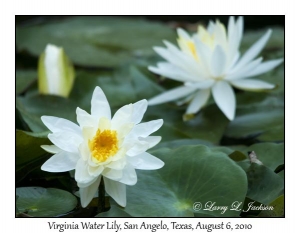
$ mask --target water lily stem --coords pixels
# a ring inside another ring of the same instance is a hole
[[[104,182],[103,177],[101,177],[100,186],[99,184],[98,191],[98,210],[97,212],[99,213],[104,212],[105,208],[105,193]]]

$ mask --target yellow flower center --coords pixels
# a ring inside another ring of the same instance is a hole
[[[114,130],[105,130],[101,131],[99,128],[96,133],[96,134],[92,140],[89,140],[89,147],[92,155],[98,162],[102,162],[106,161],[109,157],[115,155],[118,150],[118,145],[117,132]]]

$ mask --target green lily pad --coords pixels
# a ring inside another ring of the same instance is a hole
[[[248,183],[248,189],[247,196],[252,199],[266,205],[268,204],[282,194],[284,189],[284,182],[282,178],[267,167],[263,165],[260,165],[253,163],[250,166],[247,171]]]
[[[138,180],[136,185],[127,187],[127,205],[123,210],[128,214],[134,217],[193,217],[195,213],[216,216],[238,216],[240,211],[227,210],[222,214],[220,210],[210,211],[204,209],[206,203],[215,202],[215,205],[222,206],[228,206],[231,208],[232,203],[236,201],[242,203],[245,198],[247,187],[247,181],[245,172],[222,152],[214,152],[205,146],[183,146],[174,150],[165,148],[157,150],[153,154],[165,162],[164,167],[158,170],[152,171],[137,170]],[[203,209],[194,210],[193,205],[197,202],[202,202]]]
[[[34,70],[17,70],[16,73],[16,93],[17,95],[21,93],[29,87],[37,78],[37,72]]]
[[[38,217],[54,217],[68,212],[75,208],[77,204],[77,200],[75,196],[68,192],[63,190],[52,188],[47,189],[39,187],[22,187],[16,189],[16,193],[19,197],[17,201],[17,205],[19,212],[26,213],[31,216]]]
[[[17,50],[21,51],[25,50],[38,57],[44,50],[46,45],[50,43],[63,47],[74,64],[83,66],[96,67],[115,67],[121,64],[137,61],[142,57],[153,56],[154,54],[152,47],[156,45],[162,45],[162,40],[176,40],[175,32],[167,26],[160,23],[147,21],[139,18],[111,17],[104,16],[98,17],[71,17],[66,19],[53,21],[47,23],[28,26],[18,27],[16,33]]]
[[[147,99],[160,92],[164,89],[159,86],[151,80],[152,74],[148,73],[149,77],[145,75],[142,71],[142,69],[134,66],[130,66],[128,67],[121,68],[112,72],[90,73],[82,71],[77,72],[77,76],[75,82],[74,87],[70,96],[70,99],[77,103],[79,107],[84,109],[90,112],[90,105],[92,94],[96,86],[98,86],[102,88],[108,100],[111,107],[116,110],[121,107],[130,103],[133,103],[142,99]]]
[[[16,101],[16,105],[22,117],[32,131],[37,132],[43,132],[48,130],[46,126],[42,122],[40,117],[44,115],[53,116],[64,118],[75,122],[76,118],[76,114],[75,112],[77,107],[76,103],[69,99],[64,98],[56,96],[46,95],[33,94],[23,97],[18,97]]]
[[[161,104],[163,105],[150,106],[147,111],[144,118],[146,122],[147,121],[157,119],[163,119],[164,123],[162,127],[155,133],[161,136],[163,141],[170,141],[178,139],[200,139],[214,144],[218,144],[222,137],[227,126],[228,122],[227,118],[223,115],[216,105],[212,105],[208,106],[202,110],[192,120],[186,121],[182,121],[182,116],[185,110],[185,107],[181,107],[175,106],[171,104]]]
[[[274,96],[269,96],[260,102],[238,105],[237,109],[236,118],[232,121],[231,121],[226,130],[225,134],[227,137],[236,138],[257,137],[261,140],[274,141],[284,141],[284,102],[283,98]],[[276,130],[278,134],[274,133],[274,126]],[[252,97],[256,95],[252,93]],[[236,98],[239,99],[239,96]]]
[[[246,155],[248,151],[255,151],[256,154],[259,160],[267,167],[274,171],[279,165],[284,164],[284,144],[282,143],[277,144],[275,143],[259,143],[251,146],[241,151],[245,153]]]
[[[16,133],[16,170],[17,170],[28,163],[33,161],[38,158],[45,157],[46,152],[40,147],[41,145],[50,144],[50,141],[46,138],[40,137],[36,137],[33,133],[17,130]]]
[[[265,210],[261,211],[261,213],[257,216],[262,217],[284,217],[284,195],[281,195],[269,204],[268,205],[269,207],[273,207],[273,210]]]

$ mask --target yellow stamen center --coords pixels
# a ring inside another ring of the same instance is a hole
[[[102,162],[106,161],[109,157],[115,155],[118,150],[118,145],[117,132],[114,130],[105,130],[101,131],[99,128],[96,133],[96,134],[92,140],[89,140],[89,147],[92,155],[98,162]]]

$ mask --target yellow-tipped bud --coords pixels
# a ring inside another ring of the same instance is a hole
[[[54,45],[48,44],[45,49],[45,51],[40,55],[38,63],[38,88],[40,93],[43,94],[57,95],[59,96],[68,97],[72,89],[75,77],[75,73],[73,65],[67,56],[62,48]]]

